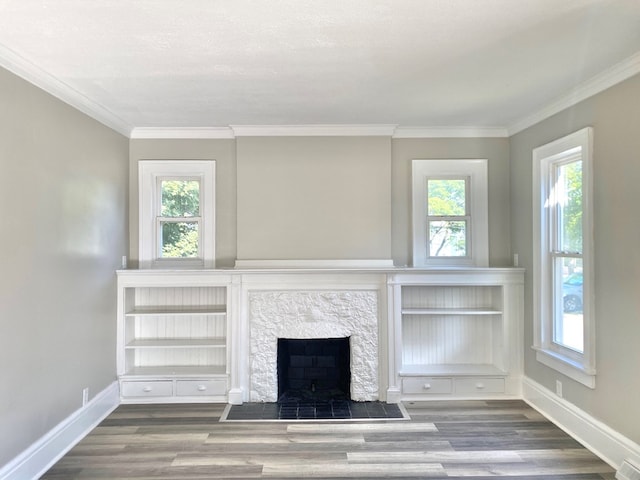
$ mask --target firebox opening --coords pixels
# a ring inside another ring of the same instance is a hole
[[[278,375],[278,401],[300,400],[350,400],[350,384],[351,378],[349,337],[342,338],[314,339],[292,339],[278,338],[278,347],[277,369]]]

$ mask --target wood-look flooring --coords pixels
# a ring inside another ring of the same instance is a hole
[[[615,479],[613,469],[520,400],[519,401],[416,402],[405,404],[411,421],[341,422],[218,422],[225,406],[213,404],[163,405],[122,405],[52,467],[42,479],[175,479],[345,479],[360,478],[441,479],[472,478],[476,480],[499,478],[525,480],[576,480]]]

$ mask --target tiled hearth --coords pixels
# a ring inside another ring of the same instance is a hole
[[[292,401],[261,403],[247,403],[229,406],[223,421],[296,420],[362,420],[407,419],[399,404],[390,404],[379,402],[355,402],[347,400],[330,400],[328,401]]]

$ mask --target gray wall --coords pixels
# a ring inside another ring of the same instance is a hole
[[[519,253],[522,265],[527,269],[525,307],[525,374],[554,392],[556,379],[563,381],[563,392],[566,399],[636,442],[640,444],[640,417],[637,405],[640,394],[638,371],[640,364],[640,319],[640,223],[637,210],[640,197],[640,76],[636,76],[511,137],[511,190],[513,251]],[[533,343],[532,322],[532,149],[586,126],[594,126],[595,254],[595,288],[597,377],[595,391],[587,388],[538,363],[530,347]]]
[[[0,68],[0,203],[2,210],[0,245],[0,434],[0,466],[9,461],[81,406],[83,388],[89,387],[91,397],[115,381],[115,271],[127,249],[127,139],[6,71]]]
[[[231,267],[237,258],[243,260],[268,259],[392,259],[396,265],[411,265],[411,159],[484,158],[489,159],[489,231],[490,265],[496,267],[511,266],[509,182],[509,140],[504,138],[392,139],[388,137],[241,137],[235,140],[132,140],[130,148],[130,264],[135,267],[138,250],[138,159],[216,159],[216,266]]]
[[[503,267],[513,265],[510,245],[509,160],[509,141],[505,138],[438,138],[434,139],[393,139],[392,191],[392,235],[393,257],[395,265],[412,265],[411,187],[412,183],[411,164],[412,159],[488,159],[489,263],[491,267]]]
[[[238,258],[243,260],[264,259],[391,259],[390,154],[390,137],[244,137],[237,140],[238,167]]]

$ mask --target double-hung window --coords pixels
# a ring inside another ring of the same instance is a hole
[[[595,336],[593,303],[592,224],[592,128],[586,128],[548,144],[537,148],[533,151],[535,200],[534,207],[534,226],[536,234],[534,241],[534,323],[535,329],[534,348],[537,352],[537,360],[592,388],[595,386]]]
[[[215,163],[211,161],[161,161],[141,160],[139,164],[140,206],[140,264],[142,268],[212,268],[214,264],[214,183]]]
[[[488,266],[487,164],[485,159],[452,159],[450,160],[414,160],[412,165],[413,187],[413,266]]]

